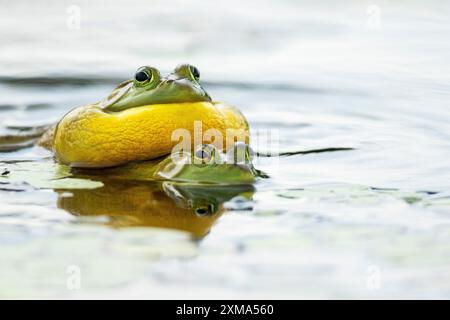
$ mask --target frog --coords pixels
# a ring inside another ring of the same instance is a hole
[[[255,168],[253,164],[254,152],[248,144],[239,141],[234,143],[232,147],[225,151],[218,148],[211,144],[203,144],[198,146],[191,152],[182,151],[154,159],[150,160],[133,162],[125,165],[99,170],[94,170],[83,168],[72,168],[71,172],[76,176],[92,180],[109,180],[156,181],[178,183],[192,185],[224,185],[233,186],[254,184],[258,178],[268,178],[267,174]]]
[[[94,169],[120,166],[131,162],[155,159],[170,154],[182,139],[190,139],[190,147],[195,148],[200,144],[191,137],[197,135],[200,127],[201,142],[203,134],[213,129],[213,136],[209,135],[209,141],[219,148],[223,148],[237,141],[249,144],[249,127],[248,122],[240,110],[226,103],[213,100],[200,83],[200,70],[196,67],[187,63],[179,65],[167,75],[162,75],[159,70],[151,66],[144,66],[137,69],[132,78],[121,83],[105,98],[98,102],[71,109],[58,123],[43,134],[38,145],[51,150],[58,162],[75,168],[89,168]],[[188,137],[173,135],[181,129],[188,133]]]

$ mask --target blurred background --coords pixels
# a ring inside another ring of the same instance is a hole
[[[203,85],[213,99],[234,104],[243,111],[253,130],[277,132],[280,151],[289,152],[325,148],[351,148],[355,150],[280,157],[275,165],[266,159],[257,159],[257,166],[271,177],[258,183],[252,201],[226,201],[225,211],[205,239],[194,240],[182,232],[140,228],[115,230],[102,225],[101,221],[83,221],[68,214],[56,205],[57,193],[50,190],[0,191],[0,245],[3,257],[0,266],[0,297],[253,298],[450,298],[450,227],[450,109],[448,103],[450,95],[450,3],[446,1],[296,1],[292,0],[226,1],[8,1],[0,0],[0,133],[9,134],[16,126],[34,126],[54,123],[71,108],[99,100],[108,95],[116,84],[131,77],[140,65],[152,65],[168,73],[179,63],[188,62],[199,68]],[[32,160],[38,163],[50,155],[35,146],[0,154],[0,161]],[[81,288],[66,288],[67,277],[72,274],[68,266],[79,266],[82,275]]]

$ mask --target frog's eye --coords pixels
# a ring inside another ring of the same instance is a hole
[[[215,151],[215,147],[211,145],[205,145],[201,146],[195,150],[194,155],[194,163],[199,164],[209,164],[214,159]]]
[[[135,83],[139,85],[143,85],[148,83],[152,81],[154,77],[154,73],[152,69],[148,67],[140,67],[136,72],[134,77]]]
[[[200,73],[198,69],[194,66],[190,65],[189,68],[190,71],[195,80],[198,81],[200,78]]]

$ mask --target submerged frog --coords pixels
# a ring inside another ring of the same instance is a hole
[[[6,189],[9,183],[16,190],[24,182],[38,189],[95,189],[103,186],[111,181],[125,181],[170,182],[194,185],[228,185],[233,186],[253,184],[258,177],[267,177],[264,173],[254,168],[252,161],[252,151],[249,146],[241,142],[237,142],[226,152],[220,150],[211,145],[200,145],[192,153],[183,151],[176,154],[171,154],[151,160],[134,162],[120,166],[98,170],[82,168],[71,168],[65,165],[57,164],[50,161],[44,162],[25,161],[11,162],[0,162],[0,167],[5,173],[0,175],[0,181]]]
[[[209,144],[200,145],[192,152],[181,152],[150,160],[130,163],[125,165],[111,168],[105,168],[101,170],[79,169],[72,169],[73,174],[94,180],[98,179],[119,180],[150,181],[168,181],[189,184],[242,185],[254,183],[257,177],[265,177],[265,174],[254,168],[252,162],[253,152],[249,146],[242,142],[236,142],[233,146],[225,152]]]
[[[156,68],[145,66],[138,69],[133,78],[118,85],[108,97],[99,102],[76,108],[64,116],[58,124],[44,135],[39,144],[54,151],[56,158],[60,163],[79,168],[106,168],[125,164],[134,161],[147,160],[170,154],[179,137],[173,135],[177,129],[184,129],[194,137],[196,133],[195,121],[201,122],[201,130],[205,132],[209,129],[214,129],[221,137],[214,136],[212,143],[219,147],[224,145],[223,140],[231,136],[234,141],[248,142],[249,128],[246,119],[238,109],[223,103],[213,101],[200,84],[200,71],[190,64],[181,64],[168,76],[162,76]],[[192,140],[192,147],[196,146]]]

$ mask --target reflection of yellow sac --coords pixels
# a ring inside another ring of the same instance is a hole
[[[78,216],[108,216],[111,218],[109,224],[114,227],[141,226],[147,226],[176,229],[186,231],[197,237],[201,237],[207,234],[215,221],[223,212],[222,206],[219,207],[217,212],[203,216],[196,215],[193,208],[182,207],[171,198],[155,184],[149,184],[133,182],[122,181],[114,183],[106,183],[104,187],[98,189],[90,190],[79,189],[70,191],[74,196],[67,196],[64,192],[60,192],[58,200],[58,207]]]
[[[132,108],[116,113],[105,113],[100,107],[93,105],[77,108],[68,113],[58,124],[54,137],[54,151],[60,162],[76,167],[107,167],[117,165],[136,160],[147,160],[171,153],[172,148],[181,141],[172,141],[172,133],[177,129],[187,129],[191,134],[191,140],[194,144],[194,121],[202,121],[202,134],[210,128],[218,130],[225,140],[227,133],[227,129],[233,133],[246,132],[246,137],[237,139],[248,143],[248,125],[246,119],[236,108],[219,103],[197,102],[195,103],[184,103],[158,104]],[[224,141],[219,143],[224,145],[229,142]]]

